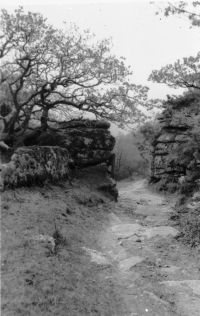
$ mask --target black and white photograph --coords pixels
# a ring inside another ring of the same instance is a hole
[[[0,0],[0,148],[1,274],[0,282],[1,294],[0,304],[2,316],[200,316],[200,1],[102,0]]]

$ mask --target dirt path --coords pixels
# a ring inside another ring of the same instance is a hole
[[[108,277],[117,284],[117,291],[124,301],[123,314],[118,316],[148,315],[155,316],[167,316],[171,315],[188,316],[200,316],[200,274],[198,261],[194,252],[177,242],[174,238],[178,233],[178,230],[171,226],[169,218],[173,210],[161,195],[148,191],[145,181],[141,180],[136,182],[122,182],[119,186],[120,194],[119,203],[117,203],[115,209],[110,215],[110,220],[107,227],[99,237],[99,245],[101,252],[87,248],[85,249],[91,256],[91,260],[102,267],[107,267],[112,266],[111,273]]]
[[[2,288],[1,307],[3,316],[50,316],[54,315],[65,316],[131,316],[135,315],[168,316],[200,316],[200,273],[197,253],[183,245],[174,238],[178,232],[170,220],[170,216],[174,208],[160,195],[150,192],[144,181],[130,182],[121,182],[119,186],[120,197],[118,203],[112,202],[95,188],[95,182],[100,183],[104,177],[93,171],[93,176],[87,172],[83,176],[74,181],[73,186],[66,182],[59,186],[52,186],[40,188],[24,188],[4,192],[2,198],[1,212],[2,220],[1,266],[2,276],[1,280]]]

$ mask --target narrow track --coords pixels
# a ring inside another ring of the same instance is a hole
[[[110,220],[106,228],[99,237],[99,244],[101,251],[88,249],[91,255],[91,260],[105,267],[111,265],[115,268],[109,278],[113,279],[118,286],[118,291],[124,302],[124,307],[123,316],[143,315],[160,316],[200,316],[200,275],[198,262],[196,257],[189,249],[177,242],[175,238],[178,233],[177,229],[173,227],[169,219],[173,210],[165,198],[149,190],[144,179],[136,182],[122,182],[119,186],[120,195],[119,202],[113,211],[110,216]]]

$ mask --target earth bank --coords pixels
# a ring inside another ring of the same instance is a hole
[[[101,186],[107,185],[104,169],[95,167],[88,170],[83,170],[76,174],[72,184],[63,181],[59,186],[49,185],[42,187],[22,188],[13,190],[8,190],[2,193],[2,306],[2,314],[7,316],[20,315],[68,315],[72,316],[83,315],[120,315],[123,303],[116,290],[115,281],[108,278],[113,267],[103,268],[90,261],[90,256],[84,247],[98,249],[97,239],[98,235],[106,224],[110,210],[115,204],[108,192],[103,193]]]

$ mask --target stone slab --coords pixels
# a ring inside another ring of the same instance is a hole
[[[126,271],[130,270],[132,267],[145,260],[145,258],[138,256],[134,256],[129,258],[128,258],[120,262],[119,267],[121,270]]]

